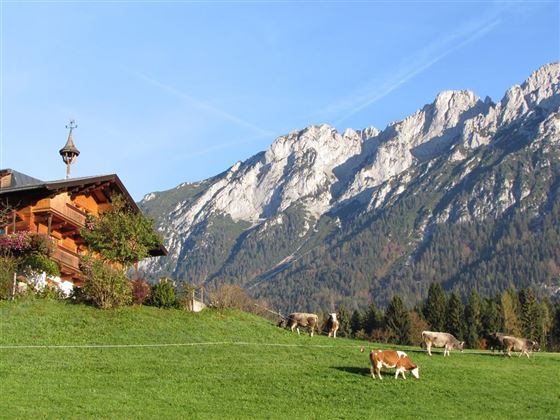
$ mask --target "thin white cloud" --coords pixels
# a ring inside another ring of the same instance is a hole
[[[234,146],[251,143],[269,137],[268,135],[257,135],[240,140],[223,143],[216,144],[206,148],[194,151],[189,152],[188,155],[182,156],[179,158],[184,159],[193,159],[191,158],[199,157],[218,150],[222,150],[230,148]]]
[[[209,113],[222,119],[223,120],[231,122],[239,127],[248,129],[258,135],[262,137],[266,136],[271,138],[275,135],[272,131],[259,127],[252,123],[242,119],[230,113],[205,102],[199,100],[171,86],[162,83],[146,75],[139,72],[136,72],[137,77],[162,90],[187,102],[198,109]]]
[[[456,31],[443,39],[433,43],[419,51],[409,63],[395,72],[385,80],[372,87],[373,81],[369,83],[367,87],[363,88],[352,97],[331,105],[327,109],[327,113],[344,112],[344,114],[335,121],[334,126],[338,124],[383,98],[422,72],[426,70],[447,56],[465,46],[487,34],[502,21],[498,18],[491,18],[465,26]],[[366,94],[362,93],[365,89]]]

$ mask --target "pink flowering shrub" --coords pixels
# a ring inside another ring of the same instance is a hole
[[[80,270],[85,274],[90,274],[93,268],[94,259],[90,256],[84,256],[86,255],[82,256],[81,256],[80,260],[79,265]]]
[[[96,225],[95,220],[97,219],[93,216],[88,214],[86,220],[85,225],[85,229],[89,230],[87,231],[92,231],[95,229]]]
[[[16,233],[0,236],[0,250],[5,254],[18,253],[22,253],[29,250],[31,246],[31,242],[29,232],[25,231],[16,232]]]
[[[59,268],[55,261],[50,259],[54,246],[53,242],[47,235],[29,232],[30,231],[20,231],[12,234],[0,235],[0,299],[8,298],[11,294],[12,281],[14,273],[26,276],[35,273],[44,272],[52,276],[60,276]]]
[[[48,256],[52,254],[53,248],[53,244],[51,240],[47,235],[25,231],[20,231],[15,233],[0,236],[0,254],[5,255],[19,256],[34,253]]]

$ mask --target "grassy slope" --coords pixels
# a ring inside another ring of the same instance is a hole
[[[383,381],[374,381],[369,375],[367,354],[359,352],[360,341],[292,335],[257,317],[233,311],[208,311],[197,314],[143,307],[126,308],[120,311],[102,311],[87,307],[51,301],[30,301],[16,303],[0,302],[1,328],[0,345],[132,344],[226,342],[217,345],[153,347],[0,349],[1,418],[74,418],[78,417],[113,418],[398,418],[409,417],[456,418],[499,417],[532,418],[557,418],[559,411],[559,392],[560,354],[540,353],[531,359],[484,354],[454,353],[445,360],[440,353],[431,357],[410,348],[408,353],[420,367],[421,379],[394,380],[389,372]],[[240,342],[255,343],[250,345],[232,344]]]

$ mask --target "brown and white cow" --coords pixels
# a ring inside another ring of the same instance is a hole
[[[310,313],[295,312],[288,315],[285,323],[289,329],[293,332],[296,328],[299,336],[300,332],[299,327],[308,327],[310,330],[310,334],[312,338],[315,328],[319,333],[318,319],[318,315]]]
[[[464,342],[459,342],[452,334],[441,332],[423,331],[422,334],[423,343],[425,344],[429,355],[431,356],[431,347],[444,347],[444,355],[450,355],[450,350],[454,348],[460,350],[462,353],[464,346]]]
[[[533,351],[538,351],[540,348],[538,342],[534,341],[524,338],[519,338],[511,336],[504,336],[502,339],[503,343],[504,351],[508,353],[506,354],[511,357],[511,350],[520,352],[519,357],[525,353],[529,359],[529,353]]]
[[[328,337],[331,337],[331,335],[335,338],[336,338],[336,334],[338,329],[339,329],[339,322],[337,318],[337,314],[335,313],[330,313],[327,322],[326,327],[328,331]]]
[[[414,364],[405,352],[392,350],[371,350],[370,354],[371,374],[375,380],[376,373],[380,380],[382,377],[380,373],[382,367],[389,368],[396,368],[395,379],[398,379],[400,373],[404,379],[406,379],[405,372],[410,371],[415,378],[419,380],[419,370],[418,366]]]

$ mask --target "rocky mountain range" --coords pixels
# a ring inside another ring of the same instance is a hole
[[[533,286],[540,294],[553,294],[560,286],[560,236],[558,219],[560,168],[560,64],[544,64],[523,83],[512,87],[498,103],[465,90],[441,92],[434,101],[405,119],[390,124],[381,131],[372,127],[361,130],[348,129],[342,133],[327,125],[311,126],[276,138],[270,148],[212,178],[196,183],[184,183],[171,190],[147,194],[139,204],[146,214],[155,219],[170,255],[141,263],[141,269],[150,279],[165,275],[193,283],[218,284],[226,282],[239,284],[255,297],[264,298],[279,309],[331,310],[343,303],[350,308],[362,307],[372,300],[382,305],[396,292],[411,304],[424,297],[431,281],[465,295],[473,288],[488,296],[504,288]]]

